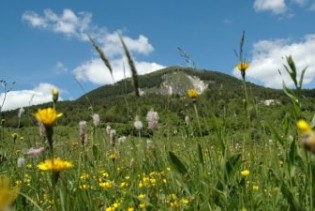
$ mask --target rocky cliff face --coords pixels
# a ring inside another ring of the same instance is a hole
[[[205,92],[203,91],[207,89],[208,84],[196,76],[192,76],[187,74],[184,72],[177,71],[179,72],[173,72],[169,74],[164,74],[166,75],[162,76],[163,81],[160,86],[159,89],[159,93],[165,95],[182,95],[186,94],[188,89],[195,88],[200,93]]]

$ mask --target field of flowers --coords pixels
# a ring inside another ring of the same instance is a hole
[[[194,89],[188,90],[187,96],[191,101],[196,121],[190,123],[189,118],[185,119],[186,129],[166,135],[159,130],[160,125],[167,125],[167,119],[161,119],[156,111],[150,109],[145,117],[135,116],[134,128],[139,132],[138,136],[121,136],[110,124],[105,127],[100,127],[101,117],[92,108],[90,121],[79,121],[77,129],[58,124],[58,119],[63,118],[62,111],[58,111],[58,90],[52,90],[52,107],[40,109],[30,117],[38,121],[38,127],[10,128],[6,127],[5,120],[1,121],[0,136],[0,211],[11,210],[104,210],[108,211],[123,210],[291,210],[313,210],[315,205],[314,197],[315,179],[315,161],[312,153],[315,153],[315,135],[312,129],[315,121],[303,113],[301,99],[303,75],[299,77],[292,58],[288,56],[286,65],[287,71],[295,85],[294,90],[284,86],[284,91],[293,104],[280,125],[268,124],[268,130],[250,117],[251,109],[257,109],[246,88],[246,71],[249,65],[242,59],[237,67],[241,72],[244,84],[245,115],[246,127],[242,132],[242,139],[236,139],[233,134],[225,129],[225,120],[214,116],[207,123],[199,121],[198,99],[200,94]],[[206,136],[191,136],[189,132],[194,123],[200,129],[208,124],[214,127],[214,132]],[[260,129],[260,141],[253,141],[250,129],[254,126]],[[151,137],[142,137],[140,131],[145,128],[151,131]]]

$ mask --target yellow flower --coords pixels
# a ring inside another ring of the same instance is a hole
[[[304,120],[299,120],[297,123],[297,127],[300,129],[301,133],[304,133],[312,131],[312,129],[310,125]]]
[[[249,64],[246,62],[240,62],[236,67],[238,70],[242,72],[247,70],[249,68]]]
[[[87,180],[89,178],[89,174],[85,173],[82,173],[80,177],[81,180]]]
[[[141,202],[139,205],[139,206],[141,209],[145,209],[147,207],[147,203],[145,202]]]
[[[68,169],[73,167],[73,165],[72,163],[68,161],[64,161],[59,158],[56,158],[52,160],[46,160],[43,162],[37,165],[37,167],[41,170],[46,171],[50,171],[57,172],[57,173]]]
[[[189,89],[187,92],[189,98],[194,99],[196,99],[199,95],[199,94],[196,89]]]
[[[53,126],[55,124],[56,120],[62,116],[62,113],[57,113],[57,111],[53,108],[48,108],[44,109],[39,109],[35,115],[36,119],[42,123],[46,126]]]
[[[189,200],[185,198],[182,198],[181,202],[183,203],[181,204],[188,205],[189,204]]]
[[[108,182],[103,182],[99,183],[99,186],[104,189],[109,189],[113,187],[111,186],[113,186],[111,181],[106,181]]]
[[[249,176],[250,175],[250,171],[246,169],[246,170],[241,171],[241,175],[245,177]]]
[[[1,176],[0,177],[0,210],[9,210],[9,209],[17,197],[19,193],[19,186],[12,187],[8,178]]]
[[[140,199],[145,199],[146,198],[146,194],[141,194],[137,197]]]
[[[12,133],[14,134],[11,134],[11,136],[13,139],[14,140],[15,140],[20,136],[16,133]]]
[[[55,88],[53,88],[52,91],[53,102],[57,102],[59,97],[59,90]]]
[[[259,186],[254,184],[252,188],[253,188],[254,191],[258,191],[259,190]]]

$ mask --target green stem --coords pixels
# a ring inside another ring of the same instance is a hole
[[[199,133],[201,137],[202,135],[201,126],[198,112],[195,100],[193,103],[193,104],[196,116],[198,124],[199,129]]]

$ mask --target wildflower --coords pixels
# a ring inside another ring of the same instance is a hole
[[[110,134],[111,126],[109,125],[107,125],[106,130],[106,134],[109,135]]]
[[[241,175],[244,177],[246,177],[250,175],[250,171],[246,169],[246,170],[241,171]]]
[[[24,167],[25,163],[25,158],[23,157],[19,157],[17,161],[17,166],[20,168]]]
[[[124,144],[126,140],[126,136],[120,136],[122,137],[118,138],[118,143],[119,145],[123,145]]]
[[[136,162],[134,158],[133,157],[130,161],[129,166],[130,168],[134,168],[136,164]]]
[[[189,116],[185,116],[185,121],[187,127],[190,123],[190,119]]]
[[[249,64],[246,62],[241,62],[236,66],[239,71],[245,71],[249,68]]]
[[[91,187],[87,184],[83,184],[78,187],[82,190],[87,190]]]
[[[140,121],[139,116],[136,116],[135,119],[134,126],[136,130],[141,130],[143,127],[143,123]]]
[[[19,107],[18,114],[18,118],[20,119],[23,114],[25,111],[25,110],[22,106],[20,109]]]
[[[130,207],[126,210],[129,211],[133,211],[136,210],[132,207]]]
[[[80,177],[81,180],[87,180],[89,178],[89,174],[85,173],[82,173]]]
[[[305,149],[312,152],[313,153],[315,153],[315,134],[311,127],[307,122],[303,120],[299,120],[297,123],[297,127],[299,128],[302,135],[301,142],[301,143]]]
[[[153,108],[147,113],[147,117],[146,117],[148,124],[148,128],[152,130],[153,130],[157,129],[158,125],[158,122],[159,118],[158,113],[153,110]]]
[[[24,155],[33,156],[33,157],[41,155],[45,150],[45,149],[44,147],[40,147],[38,148],[30,148],[26,154]]]
[[[59,95],[59,90],[57,88],[53,88],[52,91],[52,98],[54,103],[56,103],[58,101]]]
[[[137,197],[142,200],[146,198],[146,194],[141,194]]]
[[[73,167],[73,165],[72,163],[68,161],[64,161],[59,158],[55,158],[51,160],[46,160],[43,162],[37,165],[38,168],[43,171],[52,171],[58,173],[65,170],[69,169]]]
[[[139,206],[141,209],[145,209],[147,207],[147,203],[145,202],[141,202],[139,205]]]
[[[106,190],[107,189],[111,189],[113,185],[111,181],[107,181],[105,182],[99,183],[99,186],[104,189]]]
[[[187,92],[189,98],[194,99],[196,99],[199,95],[198,91],[195,89],[189,89]]]
[[[189,200],[185,198],[182,198],[181,200],[182,204],[187,205],[189,204]]]
[[[12,137],[14,142],[14,144],[19,135],[16,133],[11,134]]]
[[[249,67],[249,64],[248,63],[243,61],[244,62],[240,62],[236,67],[241,73],[243,80],[245,80],[246,71]]]
[[[259,190],[259,186],[254,184],[252,188],[253,188],[254,191],[258,191]]]
[[[146,140],[147,150],[149,151],[153,149],[154,147],[152,140],[148,139]]]
[[[12,204],[13,204],[17,197],[19,193],[19,186],[12,187],[8,178],[1,176],[0,177],[0,209],[1,211],[5,210],[9,210]]]
[[[120,188],[126,188],[128,185],[129,184],[125,182],[121,182],[123,183],[120,183]]]
[[[80,121],[79,124],[79,133],[81,142],[84,146],[85,143],[86,145],[88,141],[87,138],[87,122],[85,121]]]
[[[93,117],[93,123],[95,127],[98,127],[100,124],[100,118],[99,114],[93,114],[92,119]]]
[[[39,109],[35,115],[36,119],[43,124],[46,128],[49,127],[53,126],[55,124],[56,120],[62,116],[62,113],[57,113],[57,111],[53,108],[47,108],[45,109]]]
[[[119,157],[119,154],[115,152],[112,152],[108,155],[110,159],[114,161],[115,160]]]
[[[297,123],[297,127],[300,129],[301,133],[304,133],[312,131],[312,129],[310,125],[304,120],[299,120]]]
[[[110,144],[113,146],[115,145],[116,131],[115,129],[111,129],[109,133]]]

